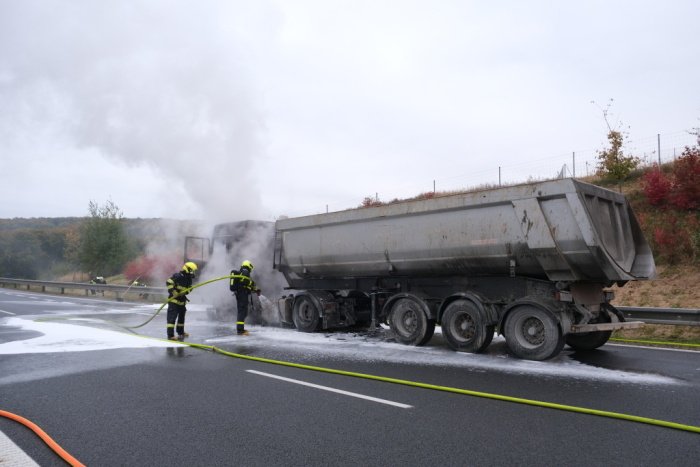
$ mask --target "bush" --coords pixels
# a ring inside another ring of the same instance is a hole
[[[374,207],[383,206],[385,203],[381,201],[377,198],[368,196],[364,198],[360,206],[358,206],[364,208],[369,207]]]
[[[672,182],[659,168],[656,164],[654,168],[646,173],[643,178],[642,183],[644,193],[648,201],[651,205],[658,206],[664,204],[667,200],[672,186]]]
[[[667,203],[675,208],[685,210],[700,210],[700,149],[696,147],[692,148],[686,147],[682,155],[673,164],[670,175],[666,175],[657,165],[645,174],[642,181],[643,192],[650,205],[659,206]]]
[[[681,209],[695,210],[700,209],[700,149],[696,147],[692,148],[686,147],[680,158],[676,160],[673,169],[673,176],[672,191],[670,196],[670,200],[673,205]]]
[[[124,268],[123,273],[127,280],[131,282],[138,279],[140,282],[150,284],[148,285],[158,284],[162,282],[173,273],[178,271],[181,265],[174,255],[169,256],[142,256],[128,263]]]
[[[646,213],[639,216],[640,223],[644,226],[645,235],[659,263],[674,264],[700,261],[700,239],[698,233],[700,226],[700,216],[694,213],[669,209],[665,211],[659,211]]]

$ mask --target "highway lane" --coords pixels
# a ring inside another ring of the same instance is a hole
[[[128,348],[103,343],[103,350],[75,351],[103,339],[98,332],[114,334],[118,327],[102,318],[132,325],[146,320],[149,311],[127,304],[101,303],[0,290],[0,341],[0,407],[32,419],[87,465],[165,464],[234,465],[385,465],[441,463],[453,465],[542,465],[587,465],[603,463],[614,465],[694,465],[700,453],[700,435],[628,422],[235,359],[192,348],[178,347]],[[210,321],[206,312],[189,311],[187,324],[193,340],[231,351],[429,383],[646,416],[700,426],[696,400],[700,377],[700,354],[610,346],[584,356],[567,351],[551,362],[522,362],[508,357],[503,342],[497,340],[486,355],[458,354],[447,350],[438,334],[427,348],[410,348],[359,333],[305,335],[291,330],[254,327],[251,337],[231,336],[232,324]],[[12,422],[0,420],[0,429],[42,465],[62,465],[34,436]],[[8,353],[6,345],[41,336],[54,336],[35,353]],[[40,323],[59,327],[33,330],[7,322],[44,316],[64,316],[69,320]],[[404,408],[262,375],[253,371],[412,406]],[[138,332],[156,337],[164,335],[164,321],[160,316]],[[79,328],[75,335],[65,330]]]

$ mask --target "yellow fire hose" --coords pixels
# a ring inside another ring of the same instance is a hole
[[[131,329],[136,329],[144,326],[153,320],[169,302],[178,297],[187,294],[191,291],[202,286],[218,281],[232,278],[231,274],[226,276],[224,276],[208,280],[204,282],[197,284],[174,296],[166,300],[156,311],[149,319],[142,323],[138,325],[134,326],[126,326],[126,328]]]
[[[334,369],[290,362],[246,355],[226,351],[214,346],[195,343],[181,342],[173,345],[186,345],[190,347],[209,351],[230,357],[247,360],[296,368],[365,379],[419,388],[521,404],[538,407],[628,421],[700,434],[700,426],[696,426],[632,415],[569,405],[548,402],[445,386],[436,385],[400,379]],[[82,464],[66,452],[37,426],[22,417],[0,410],[0,416],[4,416],[24,424],[34,431],[60,456],[72,466],[82,466]],[[187,289],[178,296],[188,293],[197,288],[214,282],[232,278],[228,275],[201,282]],[[172,298],[165,301],[148,320],[136,326],[128,326],[127,329],[136,329],[144,326],[153,320]],[[700,347],[696,344],[683,344],[667,343],[656,341],[639,341],[619,339],[613,339],[618,341],[654,344],[668,344]],[[163,340],[147,336],[139,336],[145,338]]]

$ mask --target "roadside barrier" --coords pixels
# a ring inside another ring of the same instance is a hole
[[[650,345],[675,346],[694,348],[700,348],[700,344],[688,343],[680,343],[669,341],[656,341],[633,339],[615,338],[611,338],[610,341],[618,342],[633,343],[643,344]]]

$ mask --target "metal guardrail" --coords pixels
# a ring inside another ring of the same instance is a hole
[[[631,320],[642,321],[649,324],[679,325],[696,326],[700,326],[700,309],[674,308],[662,308],[640,307],[617,307],[623,314],[627,320]]]
[[[118,301],[122,300],[124,295],[128,293],[138,296],[151,295],[167,297],[167,289],[164,287],[152,287],[121,285],[101,284],[80,283],[49,281],[43,281],[20,279],[0,278],[0,287],[6,287],[13,284],[16,290],[22,285],[26,290],[39,289],[44,293],[49,289],[60,291],[60,294],[65,294],[65,290],[84,290],[86,295],[101,293],[103,295],[105,291],[114,293]]]
[[[167,289],[163,287],[152,287],[100,284],[42,281],[20,279],[0,278],[0,288],[8,285],[21,286],[25,286],[28,291],[31,287],[40,288],[43,293],[48,289],[58,289],[62,295],[68,289],[85,290],[85,295],[90,295],[92,291],[99,292],[109,291],[115,293],[118,301],[127,293],[132,293],[137,295],[152,294],[156,296],[167,296]],[[700,326],[700,309],[672,308],[632,307],[622,307],[615,307],[621,311],[627,320],[634,321],[640,321],[651,324],[681,325]]]

